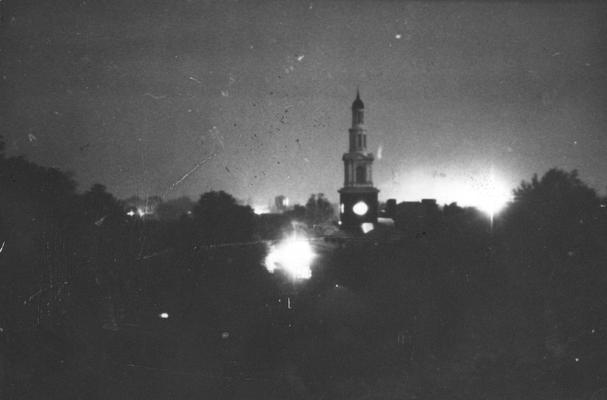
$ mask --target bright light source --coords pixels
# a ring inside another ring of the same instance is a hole
[[[167,319],[169,318],[169,314],[165,312],[162,313],[160,313],[159,316],[161,319]]]
[[[140,208],[137,209],[137,215],[138,213],[139,217],[142,217],[146,215],[146,214],[145,210],[144,210]]]
[[[354,213],[360,216],[362,216],[366,214],[368,210],[368,207],[366,203],[362,201],[358,201],[353,207],[353,209]]]
[[[341,203],[340,206],[340,212],[342,215],[345,211],[345,207],[344,203]]]
[[[373,230],[374,228],[374,227],[373,223],[366,222],[361,224],[361,228],[363,232],[365,234]]]
[[[510,191],[504,183],[497,178],[492,169],[486,178],[484,184],[478,189],[478,200],[477,207],[489,215],[493,219],[494,215],[498,213],[507,203],[511,198]]]
[[[132,217],[136,214],[134,210],[131,210],[126,213],[126,214],[131,217]]]
[[[512,198],[511,189],[508,182],[500,172],[491,167],[474,172],[469,172],[458,170],[454,167],[452,172],[446,168],[446,172],[417,170],[407,173],[399,183],[399,187],[406,188],[406,192],[397,193],[394,197],[399,197],[411,201],[416,201],[421,198],[435,198],[439,204],[449,204],[455,201],[459,206],[468,207],[474,207],[491,217],[500,212]]]
[[[272,273],[278,269],[282,270],[288,274],[294,279],[308,279],[312,276],[310,267],[313,260],[316,256],[307,238],[294,234],[276,245],[270,246],[269,252],[265,260],[265,265],[267,270]]]
[[[270,213],[270,210],[268,206],[260,205],[254,205],[253,208],[254,213],[258,215]]]

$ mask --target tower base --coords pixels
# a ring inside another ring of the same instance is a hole
[[[342,229],[347,230],[355,230],[360,231],[361,227],[363,223],[369,223],[376,224],[378,213],[378,194],[379,190],[373,187],[345,187],[339,190],[340,196],[340,221]]]

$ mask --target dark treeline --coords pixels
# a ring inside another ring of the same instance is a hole
[[[371,337],[381,338],[373,354],[386,350],[385,356],[359,362],[370,367],[369,371],[382,371],[388,360],[394,360],[392,375],[381,372],[376,387],[360,389],[368,394],[379,392],[389,399],[395,392],[431,398],[513,398],[548,399],[596,398],[607,385],[607,304],[603,295],[607,287],[607,215],[605,201],[579,179],[576,173],[552,169],[540,178],[534,176],[530,182],[523,182],[515,191],[514,201],[492,224],[475,210],[451,206],[443,208],[443,215],[427,224],[424,230],[393,245],[354,247],[333,254],[331,258],[333,276],[366,297],[375,317]],[[385,345],[391,338],[396,346],[386,349]],[[363,347],[370,349],[372,341],[365,341]],[[355,354],[359,344],[348,350]]]
[[[607,305],[603,294],[607,292],[607,219],[605,202],[574,173],[554,169],[517,187],[512,204],[492,222],[475,210],[448,205],[419,232],[404,231],[391,237],[371,234],[360,240],[342,241],[336,244],[319,242],[312,280],[296,284],[265,271],[266,238],[279,238],[295,218],[313,227],[334,216],[331,206],[321,194],[282,216],[264,220],[225,192],[208,192],[191,204],[186,200],[159,202],[157,219],[128,216],[128,207],[99,184],[79,193],[72,177],[56,169],[41,167],[23,158],[6,156],[0,141],[0,398],[308,398],[357,399],[378,398],[547,399],[596,398],[607,385]]]

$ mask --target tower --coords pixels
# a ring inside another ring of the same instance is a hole
[[[352,105],[352,126],[349,130],[349,151],[343,154],[344,170],[344,187],[339,190],[340,196],[340,219],[342,228],[349,230],[355,230],[360,229],[362,223],[376,223],[378,208],[378,190],[373,186],[372,177],[372,164],[374,159],[373,154],[367,151],[367,143],[366,130],[364,126],[364,105],[357,89],[357,96]]]

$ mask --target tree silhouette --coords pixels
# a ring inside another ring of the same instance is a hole
[[[515,203],[519,205],[523,205],[529,208],[535,208],[535,211],[547,211],[548,213],[565,212],[565,215],[560,214],[560,216],[567,216],[597,205],[599,200],[595,191],[587,186],[579,177],[577,170],[569,172],[554,168],[546,172],[540,180],[535,174],[530,182],[523,181],[519,187],[514,190],[515,199]],[[548,214],[545,212],[539,214]]]
[[[194,207],[193,212],[193,221],[197,235],[197,239],[202,243],[211,244],[243,241],[251,239],[254,229],[255,219],[255,215],[252,209],[248,206],[239,205],[233,196],[223,191],[212,191],[203,194]]]
[[[81,196],[81,210],[88,221],[97,223],[98,225],[102,223],[101,219],[106,219],[109,217],[116,218],[114,217],[122,216],[123,212],[122,208],[119,202],[111,193],[107,192],[106,188],[103,184],[95,184]]]
[[[68,303],[65,282],[70,282],[74,272],[76,247],[74,237],[75,224],[76,184],[70,175],[54,168],[48,168],[37,165],[21,157],[6,157],[3,151],[4,145],[0,144],[0,217],[2,236],[0,246],[4,246],[0,260],[0,292],[4,294],[0,300],[0,307],[4,309],[8,315],[14,316],[19,328],[34,329],[41,325],[57,323],[57,318],[62,315]],[[16,326],[7,326],[9,331]]]
[[[335,211],[333,207],[330,202],[326,199],[323,193],[316,194],[312,194],[309,198],[305,205],[306,213],[306,219],[308,223],[312,225],[319,224],[332,220],[335,216]]]
[[[504,250],[502,266],[507,273],[513,297],[525,305],[522,311],[528,314],[529,328],[533,333],[544,332],[538,338],[555,360],[559,374],[568,374],[565,360],[583,357],[587,360],[604,356],[603,344],[590,334],[607,325],[605,317],[607,306],[600,298],[607,288],[605,237],[601,227],[606,223],[600,207],[600,199],[594,190],[586,185],[579,177],[576,170],[569,172],[558,169],[551,169],[540,178],[535,174],[530,182],[523,182],[514,192],[514,201],[504,214],[502,230]],[[559,379],[566,380],[572,377],[561,375]]]
[[[183,216],[188,214],[188,212],[191,212],[194,206],[194,202],[188,197],[181,197],[179,198],[173,199],[162,202],[159,204],[156,210],[159,219],[163,221],[176,221]]]
[[[535,174],[530,182],[522,182],[520,186],[514,190],[514,201],[511,207],[506,212],[505,219],[510,226],[521,230],[521,239],[532,239],[533,244],[538,245],[543,248],[547,247],[567,253],[574,248],[584,247],[588,242],[589,236],[595,233],[596,223],[599,217],[600,205],[600,200],[595,191],[580,180],[576,170],[569,172],[558,169],[550,169],[540,180]]]

